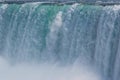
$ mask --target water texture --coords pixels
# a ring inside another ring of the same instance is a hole
[[[120,59],[120,46],[119,42],[120,38],[120,6],[115,5],[111,6],[84,5],[79,4],[67,5],[43,5],[40,3],[29,3],[25,4],[0,4],[0,57],[1,55],[0,65],[2,65],[0,69],[0,74],[3,75],[0,79],[5,80],[34,80],[32,79],[39,80],[120,80],[120,67],[119,63]],[[101,75],[103,79],[101,79]]]

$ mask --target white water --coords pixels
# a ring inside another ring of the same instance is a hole
[[[0,80],[101,80],[100,77],[95,70],[93,70],[84,66],[80,66],[78,67],[76,66],[72,67],[68,66],[66,67],[62,67],[54,65],[42,64],[43,65],[31,64],[25,64],[27,63],[23,64],[11,65],[6,61],[4,59],[0,58]]]
[[[0,14],[0,54],[7,59],[0,58],[0,80],[101,80],[100,73],[104,76],[105,80],[119,80],[119,50],[119,46],[117,45],[119,42],[119,36],[120,32],[119,25],[120,27],[119,20],[119,14],[120,6],[107,6],[103,7],[99,6],[77,5],[77,4],[70,6],[66,7],[54,6],[32,5],[24,4],[19,8],[15,8],[15,10],[11,7],[18,7],[18,5],[1,5]],[[12,61],[17,63],[16,65],[12,65],[5,60],[8,59],[12,62]],[[43,64],[29,64],[27,62],[34,62],[45,63]],[[101,70],[100,72],[96,71],[93,67],[92,69],[90,65],[97,67],[97,70]],[[49,64],[52,62],[56,62],[58,64]],[[85,62],[87,65],[80,65]],[[24,62],[26,63],[18,64],[20,62]],[[79,65],[73,64],[77,62]],[[52,13],[49,16],[48,13]],[[62,66],[66,64],[68,66]],[[38,8],[38,13],[37,11]],[[48,63],[45,62],[50,62]]]

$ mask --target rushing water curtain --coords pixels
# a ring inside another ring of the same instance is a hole
[[[112,5],[114,6],[107,6],[85,5],[78,4],[70,5],[62,5],[64,6],[56,5],[43,5],[40,3],[30,3],[28,4],[0,4],[0,55],[6,59],[7,59],[12,63],[27,62],[46,63],[56,63],[62,65],[86,64],[89,64],[97,68],[105,76],[106,80],[119,80],[120,70],[119,59],[120,61],[120,53],[119,49],[120,47],[119,43],[120,37],[120,22],[119,24],[120,18],[120,6]]]

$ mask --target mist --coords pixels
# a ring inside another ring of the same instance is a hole
[[[101,80],[100,77],[100,76],[96,71],[85,66],[80,65],[78,66],[62,66],[58,65],[60,66],[54,64],[50,65],[52,64],[30,64],[24,63],[13,65],[12,65],[8,62],[2,58],[0,58],[0,79],[3,80]]]

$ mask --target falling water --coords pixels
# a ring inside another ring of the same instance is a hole
[[[0,4],[0,54],[1,58],[0,59],[0,79],[3,80],[60,80],[119,80],[120,70],[119,59],[120,61],[119,45],[120,47],[119,41],[120,35],[119,37],[120,31],[120,6],[115,5],[111,6],[89,5],[78,4],[68,5],[42,5],[42,3],[28,3],[24,4]]]

